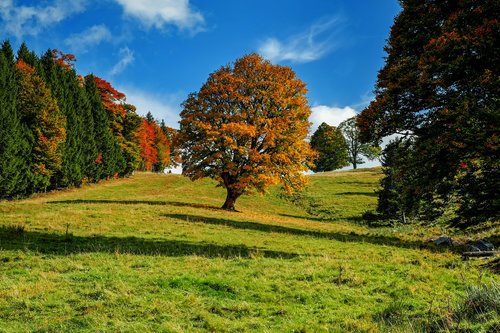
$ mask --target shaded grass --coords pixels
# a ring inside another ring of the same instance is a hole
[[[345,242],[367,243],[407,248],[428,249],[443,252],[443,249],[438,248],[422,241],[406,241],[396,237],[391,237],[383,235],[369,234],[358,234],[353,232],[349,233],[329,232],[292,228],[284,226],[261,223],[254,222],[227,220],[229,219],[211,218],[199,215],[177,214],[165,214],[164,216],[171,219],[176,219],[193,223],[204,223],[214,225],[219,225],[226,226],[231,228],[249,230],[255,230],[269,233],[270,232],[312,237],[317,238],[323,238]]]
[[[297,254],[285,252],[273,251],[241,245],[229,245],[223,246],[215,244],[190,242],[164,239],[147,239],[130,236],[126,237],[112,237],[96,235],[90,236],[78,236],[63,234],[30,231],[23,232],[21,236],[12,238],[8,241],[0,242],[2,250],[16,250],[31,251],[42,254],[67,255],[81,253],[90,253],[99,252],[115,254],[117,253],[139,255],[184,256],[195,255],[210,258],[249,258],[257,256],[288,259],[298,256]],[[0,227],[0,239],[7,239],[12,233],[10,228]]]

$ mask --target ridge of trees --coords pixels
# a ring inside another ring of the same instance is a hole
[[[13,198],[29,196],[34,193],[99,181],[105,179],[130,175],[135,170],[140,170],[161,172],[171,164],[171,147],[176,131],[153,119],[150,113],[145,119],[137,114],[135,106],[126,103],[126,96],[117,90],[108,82],[92,74],[85,76],[78,75],[74,65],[76,58],[70,54],[65,54],[58,50],[49,50],[39,57],[23,43],[15,56],[9,41],[3,41],[0,51],[0,198]]]

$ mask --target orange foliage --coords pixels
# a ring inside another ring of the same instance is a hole
[[[61,169],[62,165],[62,161],[63,149],[66,138],[66,119],[60,111],[56,101],[51,94],[50,90],[41,77],[37,75],[34,68],[20,59],[17,61],[16,66],[20,73],[19,80],[20,89],[19,93],[17,106],[25,122],[32,132],[35,139],[32,150],[33,171],[41,185],[35,185],[44,187],[48,185],[49,179],[53,174]]]
[[[152,170],[154,164],[157,163],[157,151],[155,147],[155,133],[154,122],[150,123],[144,118],[143,121],[137,133],[137,137],[139,141],[140,147],[141,156],[143,161],[143,170],[150,171]]]
[[[68,70],[70,70],[74,68],[74,62],[76,62],[76,57],[72,54],[66,54],[56,49],[53,49],[52,52],[55,64],[64,68]]]
[[[305,139],[309,130],[308,119],[310,112],[306,96],[306,86],[289,67],[274,65],[255,54],[250,54],[236,61],[233,67],[223,67],[212,74],[198,93],[190,95],[184,104],[184,109],[181,113],[181,129],[178,136],[183,162],[184,173],[193,180],[205,177],[213,178],[228,190],[228,201],[223,207],[227,209],[234,209],[234,202],[239,195],[255,190],[263,193],[269,185],[281,182],[288,192],[305,184],[304,172],[308,170],[313,153]]]
[[[98,88],[104,107],[115,115],[124,116],[126,115],[126,111],[122,104],[125,102],[125,94],[116,90],[110,83],[94,75],[96,84]]]
[[[35,69],[30,65],[25,62],[21,59],[19,59],[16,63],[16,68],[25,74],[31,75],[35,73]]]

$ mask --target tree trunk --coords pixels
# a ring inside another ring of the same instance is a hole
[[[221,208],[226,210],[235,211],[235,203],[237,199],[241,194],[233,190],[228,188],[227,190],[227,194],[225,202]]]
[[[353,168],[354,170],[357,169],[357,164],[354,160],[353,164]]]

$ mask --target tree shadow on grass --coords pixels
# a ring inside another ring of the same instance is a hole
[[[118,237],[97,235],[93,236],[79,236],[33,231],[13,231],[13,228],[5,227],[0,227],[0,250],[22,250],[57,255],[66,255],[84,253],[115,253],[141,255],[166,256],[173,257],[193,255],[210,258],[248,258],[261,257],[287,259],[295,258],[299,255],[294,253],[275,251],[254,247],[249,247],[242,245],[220,245],[212,243],[198,242],[192,242],[164,239],[151,239],[135,237]]]
[[[220,210],[222,208],[206,204],[191,203],[172,201],[166,201],[144,200],[116,200],[94,199],[77,199],[75,200],[66,200],[52,201],[48,201],[49,204],[110,204],[133,205],[139,205],[143,204],[148,205],[169,206],[186,207],[199,208],[215,210]]]
[[[352,191],[348,191],[350,192],[345,192],[335,193],[335,195],[343,196],[345,195],[362,196],[378,197],[378,193],[374,192],[370,192]]]
[[[409,241],[394,237],[380,235],[366,234],[331,232],[326,232],[313,230],[299,229],[286,226],[275,225],[244,221],[237,221],[225,219],[186,214],[163,214],[162,216],[172,219],[181,220],[185,222],[213,224],[211,225],[221,225],[237,229],[252,230],[266,232],[273,232],[301,236],[305,236],[322,239],[329,239],[342,242],[365,243],[369,243],[379,245],[393,246],[402,248],[415,249],[426,249],[437,252],[442,252],[446,250],[421,241]]]
[[[285,217],[304,220],[310,220],[320,222],[327,222],[325,223],[336,222],[346,221],[353,222],[359,222],[363,221],[362,217],[351,216],[349,217],[337,217],[325,218],[313,216],[302,216],[298,215],[284,214],[281,213],[277,215],[279,215]]]

